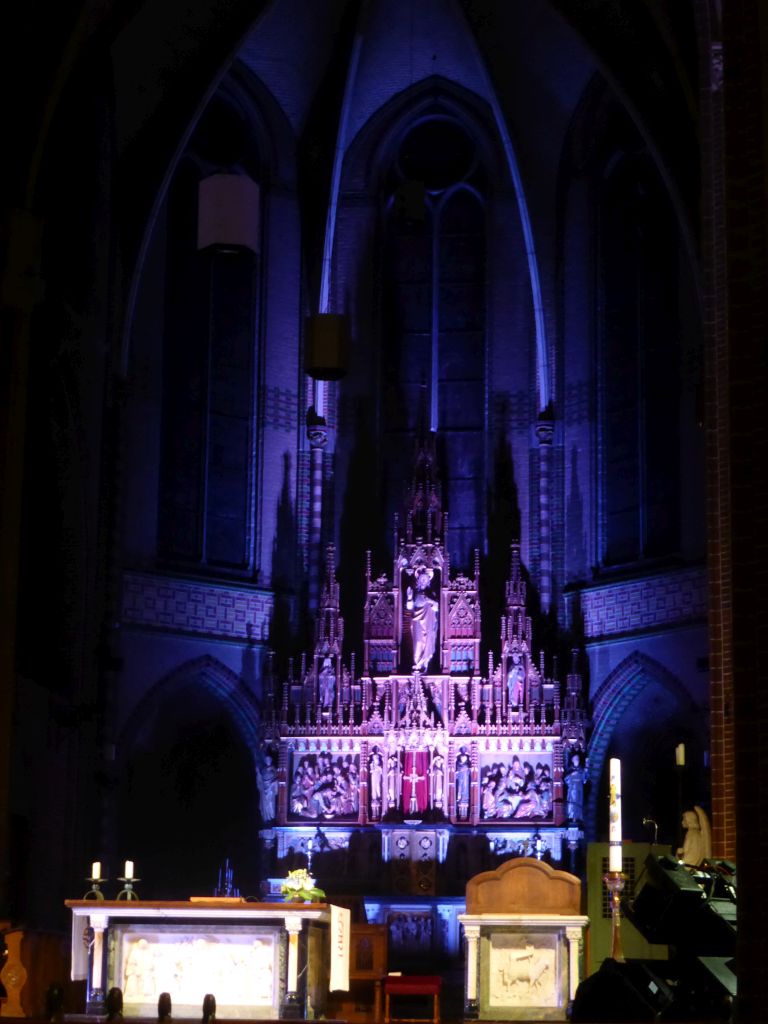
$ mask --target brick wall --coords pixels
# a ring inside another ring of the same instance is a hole
[[[721,763],[718,774],[720,808],[727,823],[735,803],[740,895],[738,943],[739,991],[737,1021],[762,1020],[768,1000],[768,976],[763,968],[768,955],[765,913],[768,897],[765,857],[768,852],[768,668],[768,489],[768,420],[765,413],[768,390],[768,181],[766,104],[768,51],[768,12],[762,0],[733,0],[723,7],[725,181],[725,261],[727,292],[724,308],[718,293],[713,304],[715,315],[727,314],[726,342],[715,346],[717,395],[727,399],[727,421],[723,401],[715,403],[715,444],[710,456],[717,460],[712,507],[714,583],[719,587],[718,615],[713,640],[721,672],[714,688],[713,727],[721,730]]]

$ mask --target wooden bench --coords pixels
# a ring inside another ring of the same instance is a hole
[[[400,975],[398,976],[387,976],[384,981],[385,1006],[384,1011],[384,1024],[389,1024],[393,1020],[399,1023],[413,1024],[417,1022],[430,1021],[434,1024],[440,1024],[440,1004],[439,1000],[442,981],[441,976],[431,975]],[[425,997],[432,996],[432,1012],[430,1017],[400,1017],[392,1018],[390,1002],[392,996]]]

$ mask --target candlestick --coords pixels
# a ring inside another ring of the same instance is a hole
[[[625,962],[622,945],[620,926],[621,915],[620,906],[621,893],[624,889],[625,881],[624,875],[617,871],[610,871],[604,876],[603,880],[608,890],[611,912],[612,939],[611,944],[611,958],[618,962]]]
[[[140,898],[134,887],[134,883],[140,881],[140,879],[126,879],[122,878],[117,880],[124,883],[124,887],[120,890],[115,898],[119,901],[138,901]]]
[[[104,895],[100,887],[100,883],[108,881],[106,878],[102,878],[101,871],[101,861],[92,862],[91,869],[91,876],[85,880],[90,883],[90,887],[85,893],[82,899],[104,900]]]
[[[124,877],[117,879],[125,885],[117,895],[115,899],[128,901],[140,899],[134,888],[134,884],[140,881],[135,875],[134,868],[134,862],[126,859],[124,867]]]
[[[622,853],[622,825],[621,802],[621,765],[619,759],[611,758],[609,764],[610,794],[609,817],[609,872],[621,872],[623,866]]]
[[[675,749],[676,778],[677,784],[677,848],[681,849],[684,842],[685,834],[685,830],[682,824],[682,820],[684,801],[685,761],[685,744],[679,743]]]

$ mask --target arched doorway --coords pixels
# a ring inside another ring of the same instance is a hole
[[[199,664],[185,667],[170,680],[162,681],[139,706],[125,732],[122,769],[120,773],[117,867],[121,867],[124,856],[134,860],[141,883],[136,887],[143,898],[185,899],[192,895],[211,895],[217,883],[219,866],[229,857],[234,873],[234,881],[244,896],[257,895],[261,870],[258,831],[260,820],[253,752],[243,711],[254,722],[224,686],[226,669],[201,671]]]
[[[705,803],[708,790],[704,760],[707,747],[706,712],[697,708],[689,693],[678,679],[657,661],[635,651],[607,677],[594,699],[594,729],[590,743],[590,773],[591,788],[588,799],[587,817],[592,838],[608,840],[608,759],[617,756],[624,767],[622,782],[623,838],[637,842],[653,841],[656,833],[653,825],[643,823],[647,819],[658,824],[658,842],[674,845],[680,838],[679,820],[681,804]],[[677,772],[674,749],[680,742],[686,746],[686,766],[682,773]]]

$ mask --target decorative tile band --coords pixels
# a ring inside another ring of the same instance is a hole
[[[264,392],[264,422],[266,426],[290,432],[296,430],[298,411],[298,396],[293,389],[267,386]]]
[[[274,601],[271,591],[242,587],[217,585],[173,577],[134,573],[125,573],[123,581],[122,623],[127,626],[138,626],[181,633],[210,636],[228,639],[263,641],[267,639]]]
[[[586,638],[595,638],[651,629],[706,619],[707,609],[707,578],[703,567],[675,571],[639,580],[617,582],[587,589],[572,597],[572,612],[579,601]]]

